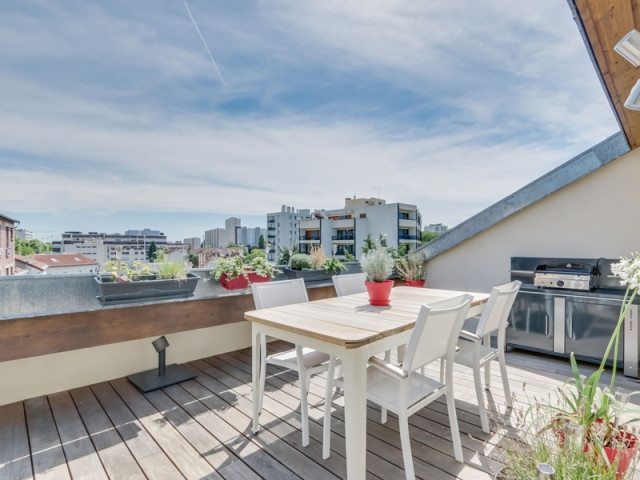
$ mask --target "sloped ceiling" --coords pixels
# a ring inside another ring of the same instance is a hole
[[[610,100],[622,129],[631,148],[634,149],[640,146],[640,112],[627,109],[623,106],[632,88],[640,78],[640,67],[635,67],[616,52],[613,47],[621,38],[633,29],[640,30],[640,0],[569,0],[569,4],[574,6],[578,22],[582,24],[585,40],[590,48],[595,63],[609,96]]]

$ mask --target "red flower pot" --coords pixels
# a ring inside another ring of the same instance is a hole
[[[426,280],[407,280],[409,279],[405,280],[405,284],[408,286],[415,287],[420,287],[420,288],[424,287],[425,281]]]
[[[386,280],[382,282],[374,282],[364,281],[369,295],[369,301],[371,305],[378,306],[388,306],[390,303],[390,296],[391,290],[394,284],[393,280]]]
[[[230,290],[247,288],[251,283],[266,282],[270,280],[270,276],[261,276],[254,272],[248,272],[248,279],[242,276],[231,279],[227,278],[226,274],[223,273],[220,279],[220,282],[223,287]]]

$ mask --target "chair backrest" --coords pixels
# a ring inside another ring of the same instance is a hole
[[[356,274],[336,275],[332,276],[333,283],[337,296],[352,295],[350,294],[362,293],[367,291],[365,284],[366,277],[366,273],[354,273]]]
[[[254,303],[256,309],[275,307],[283,305],[308,302],[308,297],[305,283],[303,278],[298,279],[266,282],[252,283],[251,287]]]
[[[497,330],[498,332],[498,345],[502,347],[504,344],[505,331],[507,324],[507,319],[519,290],[521,285],[521,281],[514,281],[509,283],[493,287],[488,301],[484,308],[475,332],[478,336],[482,337]]]
[[[465,294],[453,298],[422,306],[408,344],[402,368],[405,372],[409,373],[435,360],[455,351],[457,340],[468,312],[473,296],[469,294]]]

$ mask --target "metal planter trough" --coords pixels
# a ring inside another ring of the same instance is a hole
[[[288,279],[304,278],[306,284],[307,283],[332,282],[332,276],[335,275],[340,274],[341,270],[333,271],[328,273],[321,269],[315,269],[297,270],[286,267],[283,269]]]
[[[200,277],[192,273],[188,273],[186,279],[180,279],[158,280],[155,275],[146,276],[139,280],[130,282],[114,282],[111,277],[107,275],[95,277],[99,292],[98,299],[103,305],[115,305],[142,302],[152,300],[161,300],[192,297]]]

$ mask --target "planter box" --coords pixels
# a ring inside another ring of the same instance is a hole
[[[306,284],[307,283],[332,282],[332,276],[335,275],[340,274],[341,270],[337,272],[333,272],[327,273],[322,269],[295,270],[288,267],[286,267],[283,269],[288,279],[304,278]]]
[[[226,289],[232,290],[248,288],[251,283],[255,283],[271,281],[269,276],[261,276],[254,272],[248,272],[248,279],[242,276],[229,280],[225,274],[222,275],[220,279],[220,284]]]
[[[101,276],[95,277],[99,290],[98,300],[104,305],[115,305],[142,302],[150,300],[161,300],[177,298],[186,298],[194,295],[194,292],[200,277],[189,272],[186,279],[178,280],[173,279],[169,280],[157,280],[155,275],[143,277],[139,280],[130,282],[114,282],[110,276]]]

